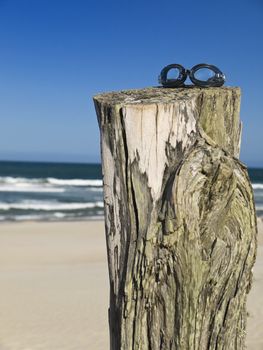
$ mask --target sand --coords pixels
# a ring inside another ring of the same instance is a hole
[[[108,283],[106,251],[103,222],[89,222],[51,223],[12,223],[0,225],[0,350],[109,350],[107,313],[108,303]],[[247,338],[248,350],[263,350],[263,344],[261,333],[263,326],[263,225],[260,220],[259,225],[260,230],[258,256],[254,271],[254,284],[248,300],[248,309],[250,316],[248,322],[248,334]]]
[[[106,249],[104,237],[104,224],[100,222],[86,222],[74,223],[36,223],[0,224],[0,350],[108,350],[108,328],[107,319],[108,297],[108,282],[106,258]]]

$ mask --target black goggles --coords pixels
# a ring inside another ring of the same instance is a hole
[[[196,65],[190,70],[186,69],[179,64],[171,64],[163,68],[160,74],[159,79],[159,83],[166,87],[171,87],[169,88],[184,86],[184,83],[188,76],[194,85],[202,87],[219,87],[223,85],[225,81],[225,76],[216,66],[208,64],[203,64]]]

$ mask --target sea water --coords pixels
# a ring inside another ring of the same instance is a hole
[[[103,218],[103,194],[101,168],[100,164],[84,164],[21,162],[0,162],[0,221],[51,220],[75,220],[98,219]],[[263,169],[249,169],[249,173],[254,191],[257,214],[263,217]]]
[[[45,220],[71,220],[96,219],[103,218],[103,197],[101,167],[99,164],[76,164],[25,162],[0,162],[0,221]]]

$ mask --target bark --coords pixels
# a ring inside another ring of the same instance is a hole
[[[236,88],[186,88],[174,89],[152,88],[97,95],[94,99],[100,127],[103,170],[106,236],[110,283],[110,300],[109,317],[111,350],[219,350],[244,349],[246,324],[246,298],[251,285],[252,272],[256,251],[256,220],[253,195],[246,168],[238,159],[239,154],[241,127],[239,119],[240,89]]]

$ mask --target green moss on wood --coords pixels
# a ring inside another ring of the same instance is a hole
[[[252,268],[256,252],[256,221],[253,194],[246,169],[238,160],[240,137],[239,104],[241,91],[237,88],[199,88],[177,89],[154,88],[103,94],[94,97],[101,131],[105,200],[106,232],[111,290],[110,317],[111,350],[224,350],[245,350],[246,308],[246,297],[251,285]],[[137,128],[138,124],[127,124],[127,111],[137,111],[133,118],[152,118],[152,127],[162,131],[171,128],[171,132],[156,134],[154,139],[145,140],[156,146],[147,148],[148,155],[142,147],[134,153],[133,138],[138,141],[138,136],[132,128]],[[163,160],[165,165],[156,176],[156,183],[161,182],[161,191],[158,197],[149,185],[148,163],[153,153],[158,167]],[[170,144],[176,130],[179,141],[174,145]],[[157,158],[161,151],[160,147],[165,147],[165,159]],[[173,112],[172,125],[165,121],[164,116],[168,117]],[[153,109],[154,115],[145,112],[149,106],[157,106]],[[167,139],[162,144],[162,136],[167,134]],[[191,115],[185,115],[186,110],[190,111]]]

